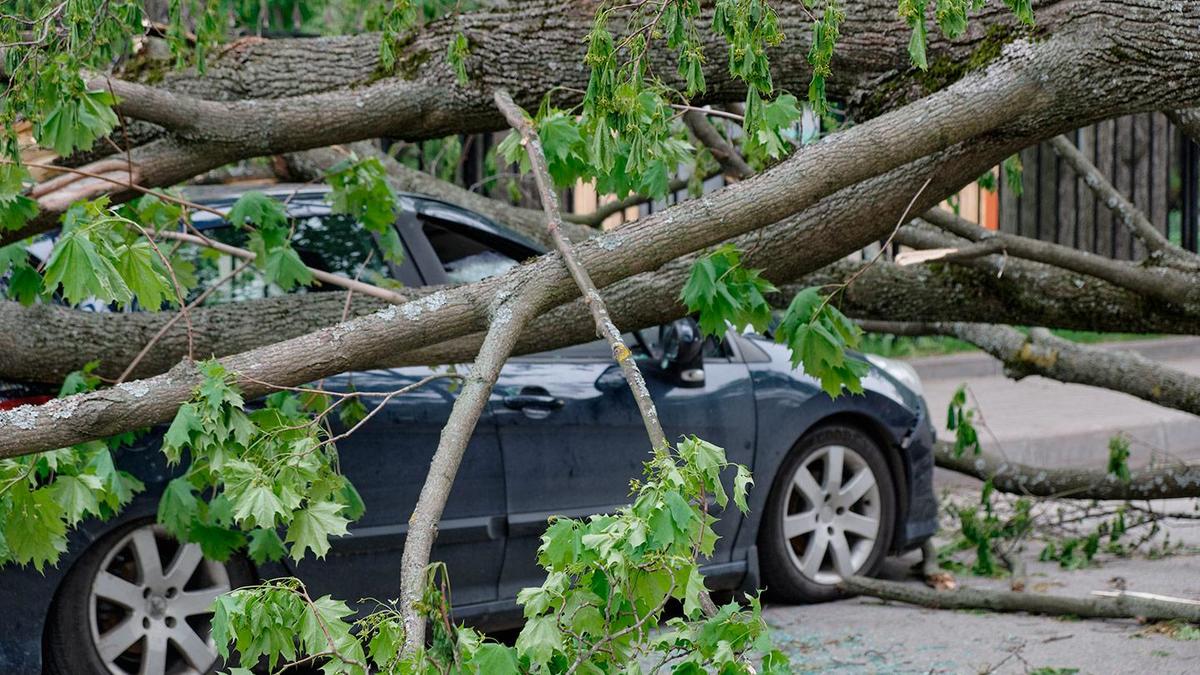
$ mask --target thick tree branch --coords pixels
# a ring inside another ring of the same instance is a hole
[[[879,261],[838,297],[839,308],[854,318],[909,322],[947,322],[1000,323],[1048,326],[1068,329],[1118,332],[1196,334],[1200,329],[1200,305],[1170,305],[1105,282],[1037,263],[992,256],[960,264],[940,263],[906,266]],[[806,286],[840,284],[865,264],[858,262],[840,262],[800,278],[796,284],[783,287],[783,298]]]
[[[1122,392],[1157,404],[1200,415],[1200,378],[1150,360],[1134,352],[1084,345],[1055,336],[1043,328],[1033,328],[1028,335],[1010,326],[989,324],[955,322],[903,324],[897,325],[890,322],[867,323],[873,330],[902,331],[906,334],[923,333],[955,337],[974,344],[1004,363],[1006,374],[1015,379],[1037,375],[1064,382],[1083,384]]]
[[[518,101],[529,106],[552,87],[565,104],[576,103],[586,84],[586,69],[561,66],[581,63],[584,46],[578,39],[590,26],[592,9],[570,3],[525,1],[504,8],[461,15],[430,25],[408,45],[397,69],[408,74],[409,62],[421,63],[409,76],[375,79],[375,36],[320,42],[344,54],[346,63],[314,55],[312,41],[248,41],[229,48],[227,59],[210,65],[209,76],[173,79],[174,90],[217,107],[229,99],[257,96],[259,100],[229,102],[220,115],[234,125],[211,130],[223,143],[197,142],[171,135],[134,150],[133,163],[144,185],[163,186],[246,156],[286,152],[381,135],[410,139],[496,129],[500,120],[481,90],[503,85],[519,92]],[[1164,96],[1183,106],[1200,101],[1193,62],[1199,18],[1192,7],[1134,6],[1114,0],[1057,0],[1038,5],[1039,28],[1048,35],[1035,44],[1021,39],[1008,8],[990,6],[974,17],[966,35],[951,42],[931,35],[930,58],[963,63],[989,40],[1013,40],[986,64],[992,73],[1022,63],[1040,72],[1028,75],[1058,95],[1063,110],[1034,124],[1017,121],[1029,97],[1011,94],[1004,103],[1013,109],[1010,127],[1040,137],[1112,115],[1162,107]],[[896,30],[894,8],[879,0],[849,4],[833,80],[829,82],[831,94],[863,84],[896,83],[882,99],[911,94],[907,52],[902,30]],[[799,91],[807,81],[808,14],[802,8],[780,7],[783,32],[802,37],[771,54],[780,85]],[[701,104],[741,98],[745,88],[724,69],[725,44],[714,37],[706,67],[707,94]],[[475,87],[447,86],[452,70],[444,60],[445,40],[462,30],[472,37],[472,55],[467,66]],[[322,75],[281,77],[265,65],[271,55],[294,66],[294,73],[307,73],[304,63],[313,62]],[[2,244],[52,227],[57,211],[49,210],[25,230],[3,234]],[[940,87],[961,74],[970,80],[985,71],[964,69],[931,86]],[[895,103],[868,96],[867,108],[889,107]],[[326,77],[336,71],[340,83],[358,87],[342,91]],[[1166,80],[1176,85],[1169,93],[1148,83]],[[504,52],[514,57],[501,65],[487,55]],[[668,59],[667,50],[651,50],[656,58]],[[674,65],[666,64],[655,72],[673,73]],[[90,196],[110,190],[107,186],[81,195]],[[531,39],[545,48],[529,49]]]
[[[982,480],[990,480],[996,489],[1010,494],[1037,497],[1061,497],[1090,500],[1128,500],[1190,498],[1200,496],[1200,465],[1182,464],[1130,469],[1130,481],[1122,481],[1115,476],[1099,469],[1037,467],[1009,461],[988,452],[976,454],[965,453],[960,457],[955,456],[953,444],[939,440],[935,448],[935,462],[937,466]]]
[[[1169,303],[1197,304],[1200,300],[1200,278],[1171,267],[1155,266],[1151,267],[1120,261],[1050,242],[1041,241],[1017,235],[987,230],[945,209],[935,208],[924,213],[923,219],[953,234],[979,244],[945,256],[947,260],[962,259],[971,255],[985,255],[1000,253],[1047,264],[1091,276]]]
[[[1067,615],[1085,618],[1125,618],[1132,619],[1200,621],[1200,602],[1155,600],[1132,594],[1121,594],[1114,596],[1075,597],[1012,591],[960,588],[952,591],[938,591],[914,584],[853,576],[840,583],[841,587],[850,592],[877,597],[882,599],[938,609],[985,609],[998,612],[1024,612],[1057,616]]]

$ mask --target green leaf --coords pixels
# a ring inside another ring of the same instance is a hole
[[[263,484],[257,484],[240,493],[234,501],[234,519],[243,524],[250,523],[259,528],[274,528],[277,516],[285,516],[289,513],[271,486]]]
[[[350,521],[339,515],[344,506],[329,502],[318,502],[295,512],[287,533],[286,542],[291,544],[291,557],[298,562],[304,557],[305,551],[311,549],[317,558],[323,558],[330,548],[329,536],[341,536],[348,533],[347,526]]]
[[[723,335],[729,323],[736,329],[751,326],[763,332],[771,321],[771,308],[764,295],[777,290],[770,282],[760,276],[760,271],[747,269],[741,265],[741,253],[731,245],[724,245],[694,263],[679,297],[690,311],[699,315],[699,325],[704,335]]]
[[[245,545],[245,537],[241,532],[222,526],[203,523],[198,520],[194,520],[189,529],[187,540],[199,545],[205,557],[220,562],[228,560],[233,553]]]
[[[793,299],[776,329],[776,340],[791,348],[793,366],[803,366],[805,373],[819,380],[822,388],[832,397],[839,396],[843,388],[853,393],[863,393],[861,380],[869,371],[869,366],[857,357],[847,356],[846,350],[858,347],[861,337],[861,330],[830,303],[814,286],[802,291]]]
[[[198,432],[203,430],[203,423],[196,405],[192,403],[186,403],[179,408],[173,420],[164,437],[164,444],[162,450],[171,464],[177,464],[181,458],[180,450],[190,444],[192,432]]]
[[[175,299],[175,290],[151,245],[144,239],[132,244],[120,247],[117,251],[116,271],[137,299],[142,308],[149,311],[158,311],[164,303]],[[186,293],[186,289],[179,289],[181,295]]]
[[[108,302],[127,303],[132,297],[130,290],[107,257],[101,255],[91,240],[77,228],[62,236],[56,244],[46,266],[44,282],[47,289],[55,289],[61,284],[64,299],[73,304],[95,297]]]
[[[516,655],[513,650],[501,644],[488,642],[482,645],[477,649],[470,662],[480,674],[495,675],[517,675],[519,671]]]
[[[157,522],[162,525],[167,531],[177,538],[186,539],[193,521],[197,519],[199,511],[199,502],[192,487],[185,478],[175,478],[168,483],[160,498],[157,513]]]
[[[7,197],[0,197],[0,231],[7,230],[19,230],[38,213],[39,209],[36,201],[20,194],[15,194]]]
[[[270,561],[279,561],[287,554],[282,540],[274,529],[258,528],[250,531],[249,536],[248,552],[250,557],[255,563],[260,564]]]
[[[461,86],[467,84],[468,78],[466,67],[466,59],[470,55],[468,38],[462,33],[457,33],[450,42],[447,49],[447,62],[451,67],[455,74],[457,83]]]
[[[1130,456],[1130,445],[1125,436],[1118,434],[1111,438],[1108,445],[1109,453],[1107,468],[1107,473],[1123,483],[1130,483],[1131,475],[1128,460]]]
[[[55,501],[61,506],[67,523],[75,524],[89,514],[99,514],[100,506],[97,493],[103,489],[103,485],[99,479],[94,476],[85,474],[78,476],[65,475],[57,477],[49,487],[50,493]]]
[[[30,306],[44,293],[43,278],[33,267],[22,261],[21,263],[13,266],[11,275],[8,280],[8,295],[25,306]]]
[[[41,573],[46,563],[56,563],[60,554],[67,550],[66,531],[67,527],[63,520],[63,509],[49,488],[41,488],[31,492],[23,481],[10,488],[8,494],[11,498],[11,506],[6,517],[3,530],[9,551],[9,558],[18,565],[31,564]]]
[[[689,570],[684,591],[684,603],[683,610],[685,615],[689,617],[694,617],[699,616],[702,612],[702,608],[700,597],[705,590],[703,577],[700,572],[698,566],[692,564]]]
[[[227,220],[232,224],[239,227],[253,225],[263,228],[280,228],[286,230],[288,224],[286,210],[281,202],[259,191],[251,191],[243,194],[232,206],[227,216]]]
[[[52,148],[61,156],[69,156],[75,149],[88,150],[96,140],[107,135],[114,129],[119,119],[110,107],[115,103],[114,97],[106,91],[86,91],[73,96],[59,99],[34,128],[39,145]]]
[[[748,513],[747,494],[749,488],[754,482],[748,469],[742,465],[738,465],[734,482],[734,501],[739,510],[744,514]]]
[[[553,616],[540,616],[528,620],[516,640],[516,648],[519,653],[530,660],[534,666],[543,666],[549,663],[555,652],[562,649],[562,636]]]

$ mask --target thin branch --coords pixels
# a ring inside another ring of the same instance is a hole
[[[322,282],[396,304],[400,304],[408,301],[405,296],[383,288],[314,268],[309,267],[309,271],[314,278]],[[201,236],[170,230],[160,230],[151,234],[155,237],[190,243],[210,248],[235,257],[252,261],[256,259],[256,255],[250,251]]]
[[[1143,213],[1112,185],[1098,168],[1094,165],[1064,136],[1057,136],[1049,141],[1056,153],[1066,161],[1096,195],[1097,199],[1113,211],[1115,216],[1155,255],[1191,262],[1194,266],[1200,258],[1193,254],[1173,244],[1150,223]]]
[[[752,176],[755,172],[749,165],[729,140],[722,136],[716,127],[707,120],[707,114],[715,114],[720,111],[697,109],[688,109],[683,116],[683,120],[691,132],[702,144],[706,146],[723,169],[726,175],[741,181]]]
[[[497,90],[493,98],[511,126],[520,133],[536,179],[543,207],[548,219],[548,227],[558,252],[583,296],[595,323],[597,331],[607,342],[631,389],[652,447],[657,449],[669,445],[661,426],[655,406],[638,367],[620,332],[610,319],[606,306],[589,274],[576,258],[570,245],[560,231],[562,221],[557,194],[552,183],[538,134],[524,110],[518,106],[505,90]]]
[[[883,599],[939,609],[985,609],[1000,612],[1026,612],[1035,614],[1070,615],[1086,618],[1126,618],[1135,619],[1200,621],[1200,604],[1183,601],[1155,600],[1128,594],[1112,596],[1073,597],[1048,594],[961,588],[954,591],[937,591],[912,584],[853,576],[838,584],[843,588],[854,593],[869,595]]]

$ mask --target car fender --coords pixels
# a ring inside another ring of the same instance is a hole
[[[773,363],[751,368],[757,403],[756,449],[752,471],[755,483],[748,497],[749,513],[734,542],[733,559],[744,558],[756,543],[767,500],[777,472],[791,450],[807,432],[825,423],[839,420],[858,426],[883,446],[889,458],[900,499],[897,517],[902,518],[906,506],[908,478],[907,461],[900,447],[920,416],[902,403],[900,397],[889,395],[888,387],[893,384],[876,373],[864,378],[864,394],[844,394],[834,399],[821,391],[815,381],[783,370]]]

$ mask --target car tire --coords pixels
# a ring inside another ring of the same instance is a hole
[[[150,675],[173,673],[205,674],[222,667],[211,638],[211,613],[205,611],[217,594],[254,583],[252,568],[246,559],[236,558],[221,564],[201,558],[196,544],[181,544],[157,524],[144,520],[124,525],[105,535],[87,549],[71,569],[58,592],[48,617],[45,645],[45,671],[51,675],[115,675],[146,672]]]
[[[845,596],[836,586],[845,573],[868,575],[876,573],[893,541],[897,507],[893,481],[884,452],[865,432],[840,424],[821,427],[805,435],[790,452],[774,478],[759,538],[760,567],[768,594],[781,601],[797,603],[825,602]]]

